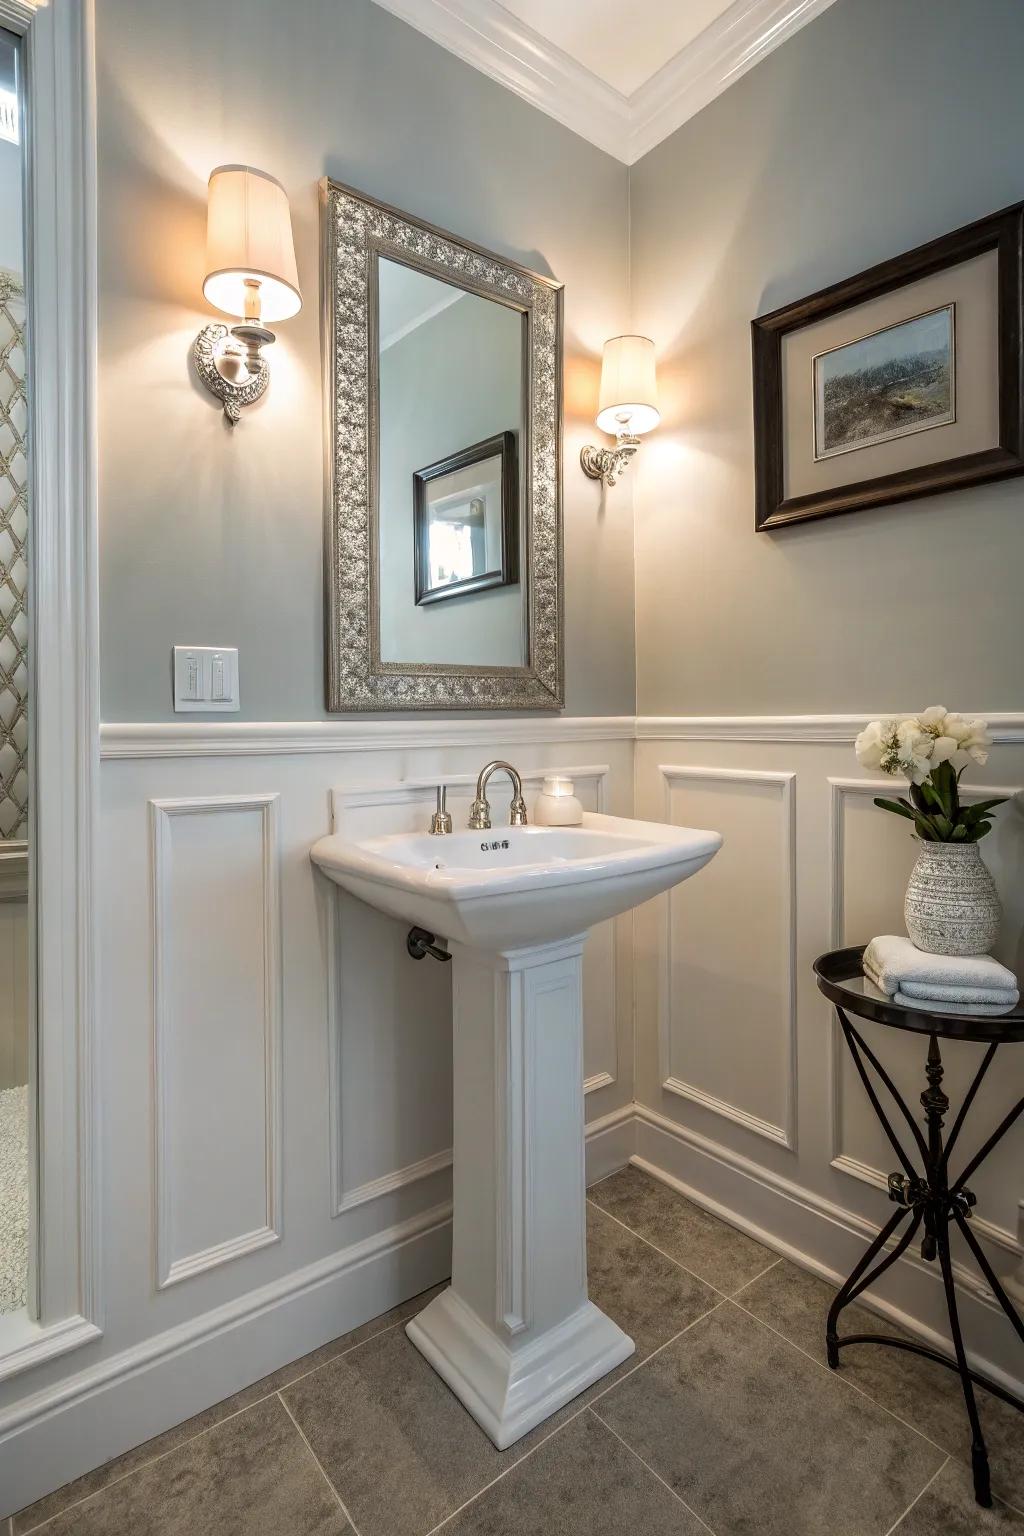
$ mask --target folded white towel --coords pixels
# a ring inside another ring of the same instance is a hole
[[[955,988],[967,994],[956,999],[947,996],[936,1000],[969,1002],[978,989],[996,989],[1009,1001],[1015,1001],[1018,993],[1017,979],[1013,973],[990,956],[942,956],[920,951],[908,938],[894,935],[883,935],[872,940],[864,952],[864,969],[882,990],[893,996],[906,981],[917,988],[932,987]]]
[[[901,983],[899,991],[910,997],[927,1000],[961,1003],[968,999],[973,1004],[990,1004],[1000,1006],[1012,1006],[1018,1001],[1019,993],[1017,988],[977,987],[962,987],[946,986],[935,983],[919,983],[907,980]]]
[[[976,1003],[972,1001],[945,1001],[938,999],[927,1000],[920,997],[910,996],[899,990],[891,997],[893,1002],[926,1013],[947,1013],[986,1016],[998,1016],[1012,1011],[1016,1000],[1000,1004]]]

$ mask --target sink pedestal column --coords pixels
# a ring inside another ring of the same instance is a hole
[[[585,934],[559,942],[495,954],[452,944],[454,1051],[454,1219],[452,1284],[406,1327],[408,1335],[499,1448],[507,1447],[633,1353],[634,1342],[587,1298],[582,1035],[582,953]]]

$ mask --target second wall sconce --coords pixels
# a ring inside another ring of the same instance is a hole
[[[636,335],[621,335],[606,341],[603,350],[599,404],[596,424],[601,430],[616,436],[616,448],[585,446],[580,455],[581,466],[588,476],[612,486],[625,471],[638,449],[640,435],[651,430],[659,424],[654,344],[649,338]]]
[[[193,354],[198,375],[208,390],[221,400],[228,422],[237,423],[242,408],[257,401],[267,389],[270,371],[261,350],[276,340],[266,323],[291,318],[301,307],[289,206],[283,185],[263,171],[240,165],[224,165],[211,172],[208,189],[207,258],[203,292],[210,304],[243,322],[230,328],[217,322],[206,325],[195,339]]]

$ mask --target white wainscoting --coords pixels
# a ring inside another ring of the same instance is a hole
[[[832,1010],[815,988],[810,964],[819,952],[903,929],[902,899],[916,849],[905,825],[873,805],[874,795],[894,792],[893,782],[861,773],[852,750],[853,738],[868,716],[637,720],[636,815],[716,827],[726,835],[723,850],[695,880],[638,912],[636,920],[636,1159],[674,1180],[692,1196],[823,1275],[843,1275],[891,1209],[885,1197],[885,1175],[893,1159],[847,1054]],[[980,1200],[973,1226],[1001,1278],[1015,1274],[1024,1241],[1024,1125],[1018,1124],[972,1182]],[[1024,971],[1024,816],[1019,799],[1001,810],[983,850],[1004,900],[1001,958]],[[1011,1333],[965,1251],[957,1254],[956,1278],[963,1297],[969,1348],[998,1378],[1024,1378]],[[911,1253],[887,1274],[875,1299],[926,1338],[943,1333],[943,1299],[935,1268]],[[977,1098],[962,1154],[965,1159],[1024,1089],[1024,1047],[1006,1044]],[[1024,779],[1024,723],[1019,715],[991,716],[996,743],[988,766],[969,775],[969,795],[1013,794]],[[920,1040],[899,1032],[866,1026],[864,1031],[911,1105],[925,1085]],[[947,1090],[956,1106],[980,1057],[980,1048],[953,1043],[943,1048]]]
[[[154,1183],[157,1286],[167,1287],[281,1240],[281,949],[277,819],[278,794],[151,800],[153,896],[154,1088]]]
[[[456,820],[465,819],[478,769],[491,757],[506,757],[523,772],[529,806],[545,772],[573,772],[585,805],[629,816],[633,806],[633,720],[545,719],[346,721],[280,726],[107,727],[100,773],[100,1016],[103,1031],[105,1332],[84,1355],[55,1361],[0,1384],[0,1516],[212,1403],[248,1382],[446,1277],[450,1256],[451,1146],[451,1025],[449,968],[407,956],[404,928],[339,892],[309,863],[309,847],[331,827],[332,801],[381,826],[427,825],[435,783],[446,782]],[[633,1148],[632,927],[627,917],[594,930],[585,960],[588,1167],[597,1178],[624,1164]],[[490,795],[496,827],[508,814],[504,780],[495,776]]]
[[[663,1088],[788,1149],[795,1149],[796,1123],[795,862],[795,774],[742,769],[661,764],[658,770],[665,782],[663,818],[674,825],[709,826],[724,834],[724,847],[695,883],[685,882],[663,901],[663,974],[659,1030],[659,1068]],[[736,924],[737,898],[742,900],[744,923]],[[707,1018],[713,1011],[719,1024],[709,1035]]]

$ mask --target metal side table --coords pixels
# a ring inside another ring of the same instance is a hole
[[[819,989],[835,1005],[846,1043],[872,1106],[903,1170],[888,1175],[888,1196],[897,1206],[837,1294],[825,1324],[828,1366],[837,1368],[840,1349],[850,1344],[873,1343],[916,1353],[959,1372],[972,1435],[972,1460],[976,1501],[983,1507],[992,1505],[988,1459],[974,1392],[975,1383],[1023,1412],[1024,1401],[971,1369],[966,1358],[953,1279],[949,1238],[950,1225],[955,1222],[1000,1306],[1024,1343],[1024,1323],[1001,1285],[969,1224],[976,1198],[966,1184],[1024,1111],[1024,1097],[1019,1100],[956,1176],[950,1174],[950,1158],[962,1132],[970,1107],[1000,1045],[1024,1041],[1024,1004],[999,1015],[929,1012],[926,1003],[913,1009],[897,1004],[867,981],[862,972],[863,946],[828,952],[813,963]],[[840,1313],[883,1274],[907,1249],[923,1226],[920,1254],[927,1261],[940,1263],[955,1360],[917,1343],[879,1334],[837,1335]],[[851,1021],[851,1015],[927,1037],[926,1086],[919,1099],[924,1111],[924,1132],[880,1061]],[[950,1103],[944,1090],[940,1038],[982,1043],[988,1046],[945,1139],[942,1132]],[[921,1166],[916,1167],[884,1111],[867,1066],[873,1070],[908,1127]],[[891,1249],[883,1252],[901,1222],[909,1223]]]

